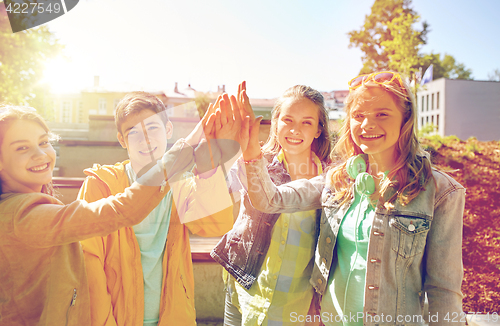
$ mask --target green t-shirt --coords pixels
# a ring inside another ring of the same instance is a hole
[[[172,191],[170,190],[157,207],[140,223],[133,227],[140,249],[144,283],[144,326],[157,326],[159,319],[159,314],[162,288],[163,274],[163,260],[164,252],[170,221],[172,205]],[[127,175],[131,184],[136,178],[135,174],[129,162],[126,166]]]
[[[370,197],[361,196],[355,191],[355,198],[353,203],[347,212],[341,224],[337,238],[336,247],[336,251],[338,259],[338,263],[333,273],[331,271],[329,277],[325,295],[323,296],[321,304],[321,316],[329,318],[323,318],[323,321],[326,326],[336,325],[363,326],[363,320],[364,293],[365,283],[367,251],[372,222],[375,214],[375,209],[370,203]]]

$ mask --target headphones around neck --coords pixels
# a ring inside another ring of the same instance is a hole
[[[355,188],[358,193],[362,196],[369,196],[373,194],[375,190],[375,182],[373,176],[366,172],[367,170],[367,166],[366,162],[367,158],[367,154],[359,154],[359,155],[351,157],[347,160],[346,165],[346,171],[351,178],[355,179]]]

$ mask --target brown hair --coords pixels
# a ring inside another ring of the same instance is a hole
[[[382,85],[369,81],[363,85],[351,91],[346,99],[345,108],[347,116],[339,133],[339,138],[334,148],[334,152],[342,159],[343,163],[332,169],[330,181],[336,192],[336,199],[345,203],[350,199],[351,193],[350,189],[354,181],[346,172],[346,162],[348,158],[362,153],[361,149],[357,146],[351,137],[350,117],[352,109],[356,106],[363,105],[361,94],[371,87],[382,87],[392,98],[395,104],[403,112],[403,120],[398,141],[396,145],[396,165],[390,172],[380,188],[381,199],[388,203],[393,203],[397,198],[402,205],[406,205],[420,193],[432,176],[431,165],[428,155],[421,147],[416,134],[416,113],[414,96],[408,84],[404,80],[402,87],[396,82]],[[394,188],[394,193],[388,193],[389,188]],[[390,195],[385,198],[385,194]]]
[[[277,129],[278,120],[283,104],[289,99],[307,99],[317,105],[319,122],[318,126],[321,131],[321,133],[319,137],[313,140],[311,147],[312,151],[316,154],[321,161],[329,162],[332,145],[332,139],[328,122],[328,113],[324,101],[324,97],[319,91],[315,90],[310,87],[302,85],[296,85],[286,90],[275,103],[271,113],[271,126],[268,139],[262,149],[264,153],[276,155],[281,150],[281,146],[278,141]]]
[[[149,93],[141,91],[135,91],[127,94],[121,99],[116,108],[114,112],[115,122],[118,132],[122,133],[121,132],[121,126],[127,117],[131,115],[136,114],[144,110],[150,110],[158,114],[162,120],[165,125],[169,120],[166,111],[166,107],[160,99],[153,95]]]
[[[21,106],[0,105],[0,149],[6,131],[7,131],[13,121],[20,120],[26,120],[33,121],[39,124],[49,135],[49,140],[57,140],[59,137],[51,133],[46,123],[42,117],[37,113],[35,109],[31,107]],[[51,182],[42,186],[42,193],[48,194],[54,196],[54,190]],[[0,179],[0,194],[2,194],[2,185]]]

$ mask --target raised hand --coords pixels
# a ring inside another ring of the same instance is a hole
[[[227,94],[223,94],[222,99],[219,103],[219,108],[216,109],[215,126],[215,133],[218,145],[221,151],[222,156],[222,160],[224,163],[231,160],[233,158],[239,153],[240,149],[239,137],[242,129],[245,129],[245,125],[242,121],[237,101],[234,96],[229,97]]]
[[[208,177],[213,173],[203,174],[218,166],[221,160],[221,152],[215,138],[215,121],[216,117],[215,110],[215,105],[218,105],[219,99],[214,106],[211,102],[202,122],[202,126],[204,135],[204,139],[201,140],[195,150],[196,172],[202,177]]]
[[[240,111],[240,115],[245,117],[245,121],[248,125],[248,129],[242,128],[239,138],[240,145],[243,152],[243,156],[246,161],[252,160],[257,158],[261,155],[261,151],[259,143],[259,137],[260,123],[263,117],[262,116],[256,117],[250,104],[250,102],[246,92],[246,83],[244,80],[238,87],[238,103]]]

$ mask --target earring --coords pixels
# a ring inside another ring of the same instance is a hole
[[[369,196],[374,193],[375,189],[375,184],[373,176],[366,172],[367,170],[367,166],[366,162],[367,156],[366,154],[359,154],[348,159],[346,163],[346,171],[351,178],[355,179],[355,188],[358,193],[363,196]]]

